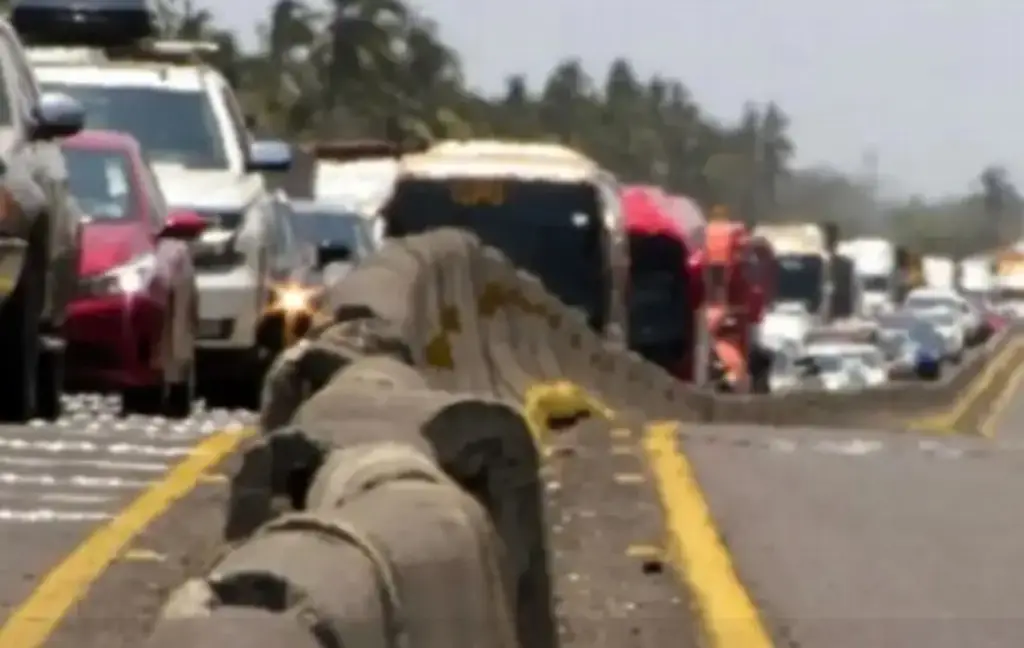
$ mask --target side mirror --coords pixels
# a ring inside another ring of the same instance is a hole
[[[352,251],[347,245],[335,243],[330,243],[320,246],[317,250],[317,267],[321,269],[332,263],[343,262],[348,262],[352,260],[353,255]]]
[[[85,121],[85,110],[81,103],[67,95],[60,93],[44,93],[32,111],[33,125],[31,135],[33,140],[48,140],[73,136],[84,128]]]
[[[285,142],[274,140],[255,141],[250,147],[247,167],[250,172],[285,172],[291,169],[293,160],[292,147]]]
[[[188,241],[198,238],[207,227],[207,222],[197,213],[185,210],[177,210],[171,212],[159,236],[163,238]]]

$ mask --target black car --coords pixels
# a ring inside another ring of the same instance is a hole
[[[345,207],[322,202],[300,200],[291,202],[293,227],[301,241],[307,246],[316,251],[317,265],[323,275],[323,283],[328,286],[343,277],[354,263],[376,250],[369,220],[362,215]]]
[[[0,146],[0,395],[0,420],[20,423],[34,416],[52,419],[59,416],[65,342],[63,337],[66,309],[76,289],[81,242],[80,212],[69,196],[67,173],[59,141],[82,130],[85,116],[83,107],[66,95],[41,93],[18,37],[11,25],[0,19],[0,69],[0,128],[9,134]]]

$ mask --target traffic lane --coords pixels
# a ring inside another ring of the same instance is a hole
[[[1024,564],[1024,549],[1016,517],[1006,512],[1016,510],[1024,479],[1024,454],[1017,452],[934,452],[932,447],[905,443],[870,452],[825,452],[811,444],[772,445],[761,441],[778,436],[777,429],[751,427],[722,430],[731,440],[749,439],[749,443],[702,442],[697,434],[683,442],[740,575],[776,634],[776,641],[809,648],[925,645],[941,648],[969,645],[1004,647],[1024,645],[1024,622],[1019,621],[1019,601],[1024,594],[1024,582],[1019,565]],[[866,434],[824,433],[831,440],[863,441]],[[951,451],[972,445],[949,442]]]
[[[171,421],[157,417],[119,418],[117,399],[86,395],[66,398],[67,415],[53,423],[35,421],[25,426],[0,426],[0,611],[0,621],[5,622],[15,609],[29,596],[45,574],[99,528],[111,520],[142,491],[159,481],[171,466],[188,456],[195,444],[219,429],[244,426],[252,416],[237,412],[197,408],[192,417],[184,421]]]
[[[108,568],[93,585],[89,592],[62,621],[46,643],[46,648],[128,648],[142,645],[170,592],[189,578],[205,574],[223,550],[230,486],[221,479],[214,479],[197,487],[151,525],[132,542],[130,550]],[[232,475],[237,467],[237,456],[233,456],[217,468],[216,475]]]

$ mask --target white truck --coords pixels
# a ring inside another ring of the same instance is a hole
[[[778,269],[775,300],[777,304],[799,303],[816,323],[826,323],[832,320],[835,308],[834,295],[836,288],[834,279],[835,237],[829,227],[810,223],[761,224],[752,231],[752,237],[761,237],[769,242],[776,256]]]
[[[890,310],[894,307],[897,301],[897,289],[899,276],[896,245],[883,238],[859,238],[843,241],[837,247],[839,254],[850,258],[853,262],[855,277],[861,292],[862,307],[866,314]]]
[[[922,260],[922,266],[924,278],[924,282],[927,287],[938,289],[956,290],[957,286],[957,263],[952,259],[947,257],[935,256],[925,256]]]
[[[993,259],[986,255],[981,255],[962,260],[959,264],[959,289],[966,294],[982,296],[990,296],[996,285],[995,263]]]

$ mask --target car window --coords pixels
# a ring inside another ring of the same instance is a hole
[[[368,246],[361,217],[357,215],[344,212],[328,211],[309,211],[303,210],[292,217],[297,235],[303,242],[317,247],[325,243],[345,244],[350,248],[353,254],[358,255]]]
[[[69,184],[71,193],[89,220],[99,222],[126,220],[133,217],[134,188],[132,180],[130,159],[127,154],[121,151],[82,148],[65,146],[64,153],[69,175]]]
[[[44,90],[64,93],[80,101],[86,110],[86,122],[89,128],[127,132],[136,138],[153,163],[180,165],[190,169],[227,169],[229,165],[217,120],[206,94],[198,90],[181,90],[158,87],[95,86],[78,84],[44,83]]]
[[[234,134],[238,144],[243,150],[243,157],[248,159],[251,140],[246,123],[245,118],[230,88],[226,86],[221,88],[221,95],[228,112]]]
[[[17,44],[10,33],[6,30],[0,30],[0,58],[3,62],[0,66],[0,103],[0,126],[11,126],[14,122],[14,108],[18,100],[23,97],[24,91],[16,81],[17,73]],[[28,97],[23,98],[27,101]]]
[[[144,158],[141,167],[141,172],[142,186],[145,193],[145,198],[148,208],[149,216],[157,232],[164,227],[169,210],[159,183],[154,175],[148,160]]]

